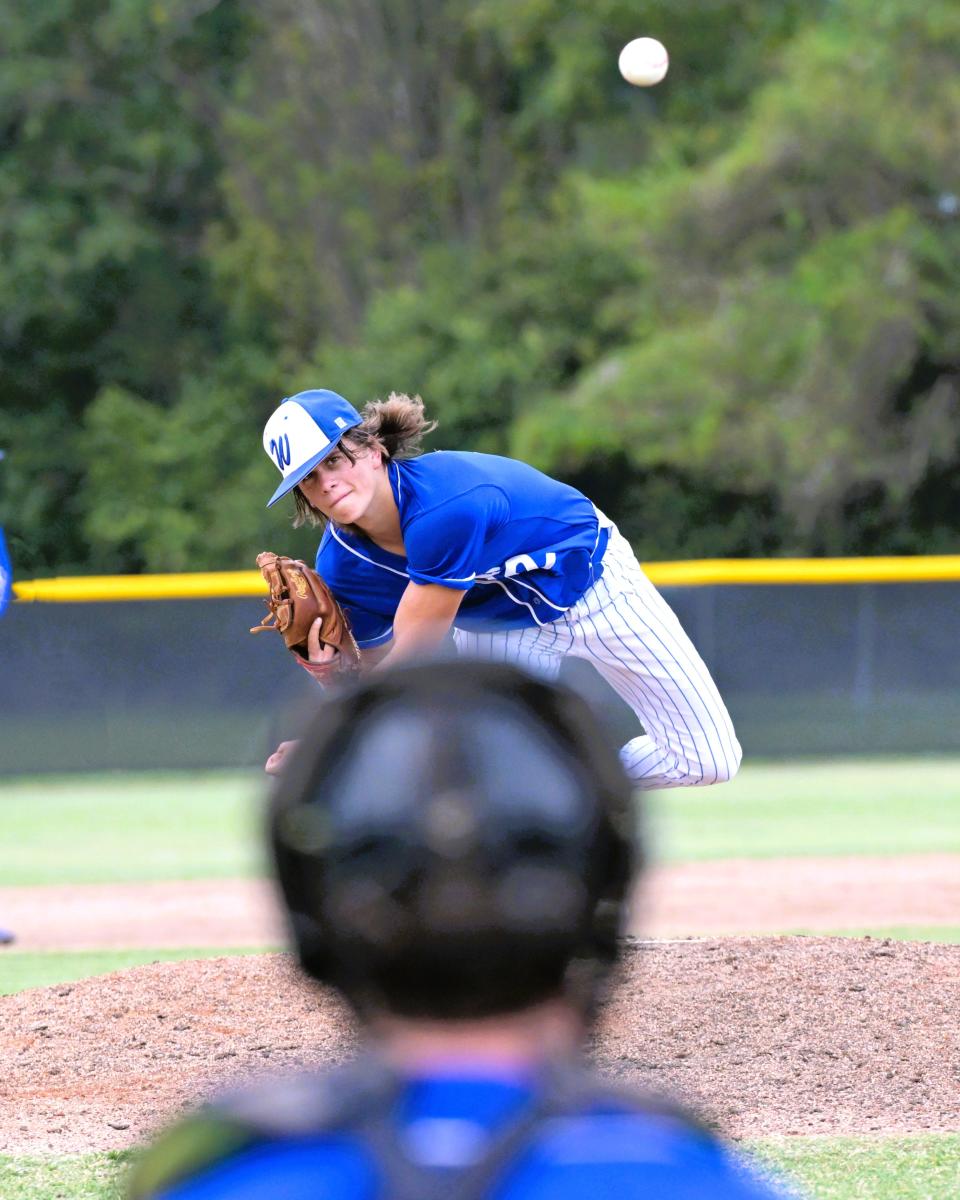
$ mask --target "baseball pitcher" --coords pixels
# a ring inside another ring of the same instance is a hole
[[[307,390],[284,400],[265,425],[263,447],[283,476],[268,504],[293,493],[296,525],[307,523],[323,527],[315,569],[345,613],[365,668],[412,659],[434,652],[451,634],[459,651],[471,657],[515,662],[548,678],[555,678],[566,655],[588,660],[634,711],[645,731],[622,747],[622,762],[634,785],[643,788],[707,785],[730,780],[739,768],[741,752],[730,717],[707,668],[670,608],[645,576],[627,541],[585,495],[520,461],[488,454],[441,451],[420,455],[421,438],[436,426],[426,418],[421,399],[396,394],[366,406],[362,415],[345,398],[329,390]],[[300,659],[329,674],[342,660],[342,651],[323,641],[318,624],[296,652]],[[266,765],[271,774],[279,770],[290,744],[284,742]]]

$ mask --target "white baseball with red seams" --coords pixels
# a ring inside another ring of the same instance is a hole
[[[658,40],[648,37],[642,37],[633,40],[624,46],[620,54],[618,63],[620,72],[624,79],[636,86],[649,87],[661,82],[668,72],[669,58],[666,48]]]

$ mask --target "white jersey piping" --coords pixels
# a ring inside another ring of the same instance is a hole
[[[338,536],[335,527],[331,525],[330,530],[331,536],[346,550],[362,560],[367,562],[386,571],[407,579],[410,578],[408,573],[382,564],[367,556],[350,546]]]

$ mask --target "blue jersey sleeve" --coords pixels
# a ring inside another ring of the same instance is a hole
[[[348,620],[355,640],[360,649],[370,649],[381,645],[390,640],[393,635],[393,627],[392,622],[381,616],[366,611],[352,604],[340,604]]]
[[[509,505],[500,488],[494,485],[480,485],[414,517],[404,529],[409,578],[419,584],[434,584],[466,591],[472,587],[476,578],[487,566],[483,558],[485,544],[499,530],[509,514]]]
[[[400,579],[388,574],[381,582],[377,577],[380,573],[361,557],[357,557],[334,538],[328,526],[321,541],[315,560],[315,568],[328,585],[344,611],[357,644],[362,649],[376,647],[388,641],[392,636],[393,629],[392,616],[407,581],[405,575]]]

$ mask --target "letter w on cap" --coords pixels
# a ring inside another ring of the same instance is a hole
[[[269,450],[271,454],[275,459],[280,470],[283,471],[285,467],[290,465],[291,461],[291,457],[289,435],[285,434],[278,439],[271,439]]]

